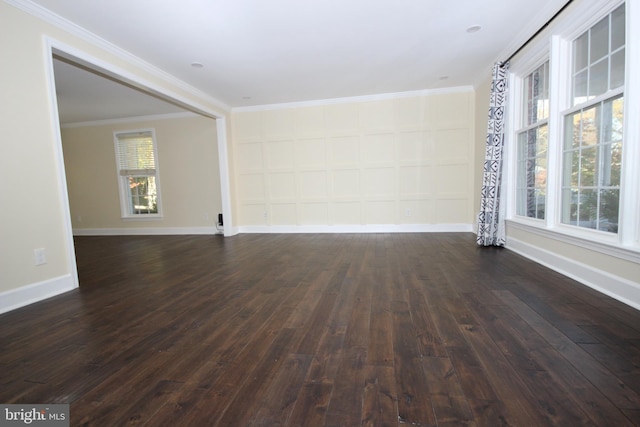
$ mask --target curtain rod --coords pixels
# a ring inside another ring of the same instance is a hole
[[[528,39],[514,52],[502,63],[507,63],[514,57],[523,49],[536,37],[554,21],[574,0],[569,0],[541,27]]]

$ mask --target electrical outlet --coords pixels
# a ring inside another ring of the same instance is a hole
[[[204,214],[203,212],[202,219],[205,221],[209,221],[209,214],[210,213],[206,212]]]
[[[268,215],[266,211],[263,213],[264,220],[265,219],[269,218],[268,217]]]
[[[45,248],[37,248],[39,249],[34,249],[34,261],[36,266],[46,264],[46,253]]]
[[[411,210],[410,208],[406,208],[405,212],[405,216],[408,217],[412,216],[411,215]]]

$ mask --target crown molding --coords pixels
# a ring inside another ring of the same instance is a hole
[[[298,108],[318,106],[322,106],[351,103],[397,99],[426,96],[441,94],[445,94],[469,92],[475,91],[472,85],[463,86],[435,89],[429,89],[414,91],[378,94],[359,96],[316,100],[274,104],[270,104],[232,108],[232,113],[241,112],[251,112]]]
[[[67,123],[61,124],[61,128],[66,129],[71,128],[75,128],[97,126],[126,123],[133,123],[151,121],[169,120],[176,119],[196,117],[201,117],[203,116],[190,112],[181,112],[179,113],[173,113],[130,117],[109,119],[89,121]]]
[[[94,46],[154,76],[159,78],[165,82],[186,92],[195,97],[204,100],[215,107],[227,112],[231,111],[231,107],[225,103],[196,88],[114,44],[89,31],[75,23],[37,4],[30,0],[4,0],[4,2],[21,10]]]

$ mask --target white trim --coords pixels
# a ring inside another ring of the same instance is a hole
[[[219,230],[215,227],[143,227],[135,228],[77,228],[73,230],[73,236],[114,236],[137,235],[208,235],[221,234],[221,230]]]
[[[201,117],[201,115],[188,111],[183,112],[163,114],[140,116],[99,120],[80,122],[62,124],[60,127],[64,129],[71,128],[92,127],[97,126],[139,122],[156,121],[176,119],[196,117]]]
[[[378,94],[360,96],[326,99],[274,104],[270,104],[232,108],[232,113],[241,112],[254,112],[306,107],[331,105],[351,103],[398,99],[444,94],[457,93],[474,92],[474,86],[460,86],[437,89],[430,89],[414,91]]]
[[[237,230],[233,225],[231,193],[230,191],[231,185],[229,162],[227,140],[227,120],[224,116],[216,120],[217,143],[219,162],[219,170],[221,186],[221,195],[222,211],[224,224],[224,236],[230,236],[237,234]]]
[[[555,271],[579,282],[628,305],[636,309],[640,310],[640,283],[631,281],[627,279],[599,270],[593,267],[559,255],[544,249],[529,244],[509,236],[507,243],[506,248],[515,252],[529,259],[539,263]]]
[[[64,242],[66,249],[66,266],[71,282],[71,287],[76,289],[79,285],[75,249],[72,232],[72,227],[70,205],[68,194],[68,188],[67,184],[59,116],[55,83],[53,59],[51,45],[47,44],[46,48],[43,51],[45,68],[46,82],[49,93],[49,107],[52,115],[51,120],[51,129],[54,140],[54,159],[56,166],[56,173],[58,193],[58,197],[62,211],[62,223]]]
[[[69,274],[24,286],[0,293],[0,314],[61,294],[77,288],[77,282],[72,275]]]
[[[202,99],[211,104],[225,111],[230,111],[230,106],[214,98],[202,91],[190,85],[157,67],[145,61],[114,44],[102,38],[80,26],[54,13],[40,5],[30,0],[5,0],[5,2],[37,18],[85,41],[120,59],[161,79],[172,86],[177,87],[195,97]],[[124,80],[125,74],[118,73],[122,78],[119,80]],[[91,61],[92,64],[99,65],[99,63]],[[69,52],[68,48],[63,50]]]
[[[544,237],[589,250],[628,261],[640,264],[640,249],[633,247],[625,247],[617,245],[615,242],[609,243],[596,241],[588,237],[582,237],[564,232],[561,227],[550,229],[534,226],[511,219],[506,221],[509,227],[517,229]],[[573,231],[573,227],[568,226],[566,231]]]
[[[626,57],[624,105],[623,156],[621,191],[620,198],[620,232],[623,244],[640,246],[640,119],[640,80],[638,72],[640,68],[640,24],[640,7],[637,1],[631,1],[626,2],[626,28],[625,53]],[[626,200],[633,201],[635,198],[635,203],[630,203]]]
[[[376,224],[374,225],[316,225],[282,226],[263,226],[255,225],[238,227],[240,233],[410,233],[433,232],[473,232],[473,224],[413,224],[405,225],[383,224]]]

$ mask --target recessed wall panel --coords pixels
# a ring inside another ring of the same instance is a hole
[[[418,164],[433,163],[433,145],[431,135],[431,133],[427,131],[415,131],[411,132],[402,132],[397,135],[398,143],[398,159],[400,163],[411,164]]]
[[[327,149],[325,139],[309,139],[307,140],[299,140],[294,143],[295,163],[296,167],[304,169],[307,168],[322,168],[326,167],[326,155]]]
[[[271,205],[270,220],[270,224],[273,225],[283,226],[290,225],[296,225],[297,220],[296,217],[296,204],[292,203],[274,203]]]
[[[393,131],[395,128],[395,100],[387,100],[385,101],[379,101],[365,102],[360,105],[360,121],[362,130],[366,132],[375,131]]]
[[[295,164],[294,160],[293,141],[278,141],[276,142],[269,142],[265,144],[267,155],[267,165],[270,170],[289,169],[293,169]]]
[[[363,170],[363,192],[366,197],[394,197],[396,188],[395,172],[395,168],[373,168]]]
[[[238,187],[239,191],[239,200],[244,202],[249,201],[263,201],[265,198],[265,191],[264,174],[246,174],[239,176],[239,183]]]
[[[398,213],[399,223],[406,224],[429,224],[434,222],[433,217],[433,213],[435,209],[435,205],[434,201],[430,199],[424,200],[400,200],[398,207]]]
[[[469,205],[469,201],[466,199],[440,199],[436,201],[436,215],[435,219],[437,223],[444,223],[455,224],[470,223],[472,222]]]
[[[361,203],[357,202],[337,202],[330,205],[330,225],[349,225],[362,224]]]
[[[364,208],[365,224],[393,224],[397,223],[395,202],[391,201],[369,201],[364,203]]]
[[[326,225],[328,222],[328,203],[300,203],[299,208],[299,216],[298,221],[300,225]]]
[[[266,205],[262,204],[241,204],[239,211],[239,219],[241,224],[246,225],[263,225],[267,224],[267,219],[265,219]]]
[[[250,141],[259,140],[263,137],[262,132],[262,112],[246,112],[244,113],[236,113],[232,115],[234,133],[234,139],[240,142],[245,141]]]
[[[445,128],[470,127],[469,123],[472,121],[471,114],[470,92],[461,92],[459,93],[453,93],[433,95],[430,99],[433,107],[433,126],[440,129]]]
[[[298,174],[299,186],[299,196],[301,200],[308,199],[326,199],[327,195],[327,175],[325,171],[309,171],[307,172],[301,172]]]
[[[362,137],[362,149],[361,147],[363,163],[370,165],[394,165],[396,160],[395,147],[395,134],[389,133],[391,134],[382,134],[366,135]]]
[[[325,106],[313,106],[296,109],[292,112],[294,120],[293,130],[294,130],[294,138],[320,138],[325,136],[326,130]]]
[[[294,130],[293,125],[292,110],[283,109],[281,110],[272,110],[263,112],[263,135],[266,140],[273,140],[292,139]]]
[[[331,165],[335,167],[350,167],[359,166],[360,162],[360,140],[359,136],[350,136],[348,137],[334,137],[329,139],[330,157]]]
[[[270,200],[296,200],[295,173],[275,173],[269,175],[269,195]]]
[[[397,129],[401,130],[412,129],[422,129],[424,125],[422,119],[423,118],[422,111],[423,97],[411,97],[409,98],[401,98],[396,100],[396,117]]]
[[[399,192],[400,196],[427,196],[433,193],[433,188],[435,187],[434,178],[434,169],[430,166],[404,166],[399,169]]]
[[[468,195],[469,189],[469,166],[465,164],[450,164],[445,165],[439,165],[436,169],[435,179],[437,194],[446,195]]]
[[[356,134],[360,132],[359,121],[359,115],[358,104],[350,104],[339,104],[326,106],[325,115],[328,134],[332,135],[351,134]]]
[[[468,128],[459,129],[439,130],[434,133],[435,156],[439,160],[459,161],[457,162],[464,161],[471,158],[470,146],[471,148],[470,132]]]
[[[336,170],[332,171],[332,194],[334,198],[342,198],[340,199],[349,198],[356,199],[360,197],[361,193],[360,184],[360,171],[356,169],[349,170]]]
[[[250,143],[238,144],[236,158],[236,163],[239,171],[243,172],[261,170],[263,169],[264,165],[263,144],[259,142],[257,143]]]

